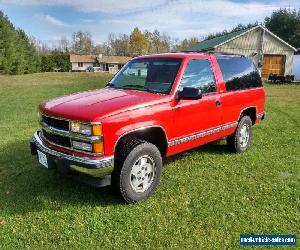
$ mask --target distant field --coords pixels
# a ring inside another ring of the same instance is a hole
[[[65,178],[54,172],[50,172],[40,167],[29,151],[29,141],[33,132],[38,129],[37,118],[37,106],[43,100],[79,91],[103,87],[110,79],[111,75],[95,73],[46,73],[20,76],[0,76],[0,249],[23,248],[34,249],[161,249],[239,249],[239,234],[296,234],[298,238],[298,248],[300,236],[300,85],[266,85],[267,95],[267,116],[264,122],[254,127],[254,141],[250,151],[239,155],[228,152],[223,141],[207,145],[185,153],[172,157],[166,161],[161,183],[154,196],[143,202],[133,205],[126,205],[111,193],[110,187],[100,188],[89,187]]]

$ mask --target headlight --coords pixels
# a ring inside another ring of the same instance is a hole
[[[75,121],[72,121],[70,127],[71,131],[77,133],[78,133],[89,136],[93,135],[94,136],[101,136],[102,134],[102,128],[101,124],[93,125],[91,125]]]
[[[81,150],[100,154],[103,153],[103,142],[96,142],[91,144],[91,143],[76,141],[74,141],[72,142],[73,148]]]
[[[90,136],[91,134],[91,125],[83,124],[84,123],[76,122],[72,121],[71,124],[70,128],[72,132],[78,133]]]
[[[73,148],[79,149],[80,150],[92,152],[92,144],[83,142],[75,141],[73,141],[72,144],[73,144]]]

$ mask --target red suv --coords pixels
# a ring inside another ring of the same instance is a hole
[[[56,169],[68,175],[74,176],[95,185],[100,184],[105,180],[109,181],[129,204],[146,198],[152,194],[159,182],[162,170],[162,158],[179,153],[221,138],[226,137],[229,148],[238,153],[246,151],[250,146],[252,139],[252,126],[264,119],[265,93],[259,73],[252,61],[242,56],[208,53],[174,53],[170,54],[149,55],[136,58],[127,63],[113,78],[104,89],[83,92],[62,97],[42,103],[39,107],[39,121],[42,129],[35,133],[31,142],[32,155],[37,155],[40,163],[50,169]]]

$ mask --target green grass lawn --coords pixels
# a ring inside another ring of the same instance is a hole
[[[264,122],[254,127],[254,141],[250,150],[243,154],[234,154],[227,152],[224,141],[213,143],[167,159],[160,184],[155,194],[147,200],[134,205],[125,205],[120,198],[114,196],[109,187],[96,188],[72,181],[39,166],[36,159],[30,155],[29,142],[34,131],[38,129],[37,118],[37,106],[43,100],[79,91],[103,87],[106,82],[110,79],[109,75],[88,73],[48,73],[19,76],[0,76],[0,249],[22,248],[55,249],[75,248],[100,249],[163,249],[167,248],[182,249],[239,249],[239,234],[297,234],[299,248],[300,232],[300,85],[267,85],[267,116]]]

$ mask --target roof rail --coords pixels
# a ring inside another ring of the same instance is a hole
[[[235,53],[221,52],[213,51],[209,51],[207,53],[211,54],[222,55],[235,56],[246,57],[242,54]]]
[[[232,53],[225,52],[209,51],[202,51],[198,50],[192,51],[184,51],[184,50],[181,52],[186,53],[205,53],[219,55],[237,56],[246,57],[242,54]]]
[[[178,53],[207,53],[207,51],[203,51],[199,50],[189,51],[182,50]]]

